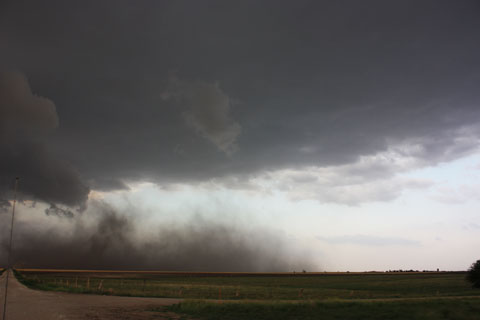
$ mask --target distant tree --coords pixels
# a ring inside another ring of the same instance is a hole
[[[467,273],[466,280],[472,283],[472,287],[476,288],[480,288],[480,260],[477,260],[476,262],[472,264]]]

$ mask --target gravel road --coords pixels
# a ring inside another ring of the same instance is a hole
[[[151,319],[161,320],[162,319],[179,319],[177,315],[166,312],[154,312],[148,310],[154,307],[169,305],[180,302],[179,299],[124,297],[75,294],[32,290],[19,283],[10,270],[7,300],[7,307],[6,318],[2,319],[5,288],[6,272],[3,273],[0,279],[0,320],[31,320],[82,319],[129,320],[138,319],[142,320]]]

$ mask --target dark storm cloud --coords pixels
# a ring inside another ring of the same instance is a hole
[[[417,165],[429,165],[466,155],[478,148],[480,113],[478,84],[480,80],[479,5],[477,1],[373,1],[239,1],[234,3],[221,1],[194,2],[190,1],[85,1],[74,3],[59,1],[13,1],[4,3],[0,18],[0,46],[3,64],[21,69],[28,75],[34,88],[55,102],[61,125],[51,138],[54,150],[75,166],[95,189],[113,189],[124,186],[125,182],[138,180],[163,181],[195,181],[227,175],[241,175],[292,167],[340,165],[357,161],[359,156],[372,155],[398,145],[416,145],[403,150],[405,154],[419,160]],[[199,85],[183,94],[184,106],[174,99],[163,99],[173,71],[183,83]]]
[[[48,215],[54,215],[62,217],[72,218],[74,217],[74,213],[71,210],[59,207],[55,204],[51,203],[49,208],[45,209],[45,214]]]
[[[194,128],[197,132],[215,145],[219,149],[229,155],[233,154],[237,150],[236,141],[241,132],[241,126],[230,118],[231,100],[221,89],[218,83],[212,84],[202,82],[190,83],[181,82],[176,78],[171,78],[169,88],[162,94],[162,99],[167,100],[173,98],[177,100],[179,104],[185,105],[184,117],[187,124]]]
[[[26,79],[22,74],[14,72],[2,72],[0,76],[0,178],[2,182],[0,188],[0,197],[4,199],[7,197],[15,177],[22,177],[22,193],[37,199],[48,202],[56,202],[72,206],[83,206],[89,191],[80,179],[79,175],[73,167],[49,151],[45,141],[48,134],[52,132],[58,125],[58,118],[56,113],[55,106],[51,100],[33,94]]]
[[[389,181],[398,172],[459,158],[478,150],[480,131],[479,1],[406,0],[402,1],[367,0],[309,1],[59,1],[0,1],[0,68],[23,72],[3,76],[0,89],[0,208],[7,213],[13,178],[22,177],[20,190],[29,198],[49,203],[40,224],[19,220],[16,261],[37,267],[148,268],[237,271],[284,270],[291,268],[287,255],[282,237],[209,221],[191,221],[185,226],[160,227],[155,235],[147,236],[137,230],[137,222],[100,204],[73,218],[74,207],[86,203],[90,187],[95,190],[127,189],[130,182],[200,182],[213,178],[234,189],[250,184],[243,177],[262,177],[284,169],[286,177],[272,183],[303,193],[293,197],[354,204],[367,200],[395,199],[403,186],[428,182]],[[368,245],[379,239],[345,238],[337,242],[362,241]],[[8,222],[0,224],[2,241],[5,246]],[[380,239],[394,244],[399,239]],[[176,75],[177,83],[172,86],[172,74]]]
[[[22,74],[14,72],[4,72],[0,74],[0,99],[1,103],[0,116],[0,128],[2,135],[2,140],[14,139],[16,135],[25,136],[33,136],[50,132],[58,126],[58,119],[53,102],[46,98],[35,95],[32,93],[26,78]]]
[[[14,259],[16,266],[50,268],[137,269],[201,271],[291,271],[295,269],[312,269],[312,263],[305,257],[295,259],[295,252],[289,250],[286,238],[267,230],[254,227],[247,229],[198,217],[186,223],[155,227],[152,232],[145,232],[145,226],[141,231],[137,214],[127,214],[118,212],[102,202],[94,201],[89,203],[87,211],[76,219],[67,219],[59,217],[46,228],[42,228],[27,220],[18,220],[15,231]],[[5,256],[5,248],[0,253],[0,265]],[[2,220],[7,220],[5,215]]]

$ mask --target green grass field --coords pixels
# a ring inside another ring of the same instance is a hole
[[[346,299],[408,298],[423,297],[462,296],[480,295],[480,290],[475,290],[466,282],[464,273],[404,273],[392,274],[388,273],[360,274],[328,274],[277,276],[273,275],[263,276],[242,276],[214,274],[210,276],[197,276],[193,273],[180,274],[131,273],[57,272],[21,271],[22,279],[30,286],[38,289],[60,291],[135,296],[168,297],[195,299],[252,300],[313,300]]]
[[[420,301],[401,300],[397,301],[325,301],[290,303],[273,302],[237,303],[216,303],[201,301],[186,301],[168,308],[171,311],[199,319],[212,320],[242,320],[246,319],[267,320],[276,320],[280,319],[291,320],[311,320],[315,319],[330,320],[338,319],[347,320],[383,320],[387,319],[424,320],[455,319],[461,320],[468,319],[480,319],[480,298],[457,299],[434,298]]]
[[[480,290],[474,289],[465,280],[465,273],[365,273],[275,274],[220,274],[125,272],[89,272],[71,271],[67,272],[53,271],[23,270],[15,274],[23,283],[32,288],[46,290],[96,294],[109,294],[114,295],[185,298],[184,302],[167,308],[171,311],[201,319],[378,319],[480,319]]]

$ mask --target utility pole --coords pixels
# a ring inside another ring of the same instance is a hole
[[[9,248],[7,262],[6,278],[5,283],[4,303],[3,312],[3,318],[1,319],[5,320],[6,318],[7,300],[8,286],[10,269],[11,269],[11,259],[13,234],[14,219],[15,213],[16,200],[18,184],[19,182],[19,177],[16,177],[15,181],[14,192],[13,204],[11,222],[10,235],[9,244]]]

